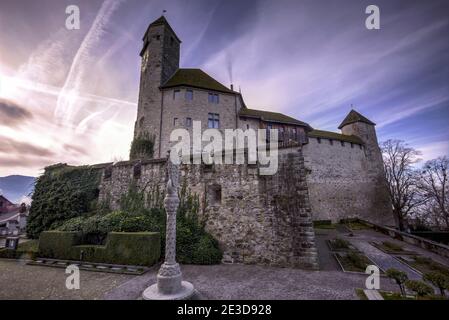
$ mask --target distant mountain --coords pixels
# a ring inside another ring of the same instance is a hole
[[[34,185],[35,179],[34,177],[17,175],[11,175],[4,177],[0,177],[0,192],[9,200],[14,203],[18,203],[23,196],[29,196],[34,189]]]

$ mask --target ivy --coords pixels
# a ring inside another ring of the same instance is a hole
[[[27,235],[31,238],[38,238],[41,232],[51,229],[55,225],[62,223],[64,221],[81,215],[96,210],[99,190],[98,189],[100,174],[99,169],[94,169],[88,166],[80,167],[71,167],[64,165],[59,165],[46,168],[45,173],[38,178],[36,184],[27,225]]]
[[[154,150],[154,137],[149,135],[148,132],[143,132],[133,139],[132,144],[131,142],[130,157],[131,160],[140,159],[153,158]]]

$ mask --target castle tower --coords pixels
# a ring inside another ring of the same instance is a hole
[[[385,178],[382,154],[378,142],[374,123],[356,111],[352,109],[340,125],[339,128],[344,135],[353,135],[361,138],[365,145],[365,152],[366,156],[365,169],[369,178],[369,183],[375,186],[373,201],[374,202],[366,204],[367,212],[376,212],[377,217],[373,217],[375,221],[382,224],[391,224],[393,219],[391,201],[389,195],[388,186]],[[373,220],[372,216],[367,220]]]
[[[365,144],[365,151],[367,156],[374,165],[381,165],[383,168],[382,161],[382,157],[378,143],[375,127],[375,123],[374,123],[356,111],[352,109],[345,118],[338,128],[341,130],[342,134],[347,135],[354,135],[362,139]]]
[[[154,157],[165,156],[158,153],[161,128],[161,118],[163,101],[160,86],[164,84],[179,68],[180,52],[180,46],[181,42],[163,15],[150,24],[143,38],[143,47],[140,53],[142,59],[137,118],[135,124],[134,135],[134,139],[146,137],[153,141]],[[136,158],[145,157],[145,155],[135,155],[131,154],[131,158]]]

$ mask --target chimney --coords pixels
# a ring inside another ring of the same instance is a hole
[[[234,91],[233,84],[231,84],[230,87],[231,90]]]

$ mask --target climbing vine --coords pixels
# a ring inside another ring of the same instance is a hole
[[[131,160],[140,159],[152,158],[154,153],[154,140],[155,140],[153,136],[150,136],[148,132],[143,132],[133,139],[132,144],[131,142],[130,157]]]
[[[100,170],[88,166],[76,167],[72,167],[65,165],[57,165],[46,168],[45,173],[38,178],[36,184],[27,225],[27,235],[31,238],[37,238],[42,231],[48,230],[54,225],[71,218],[95,211],[97,207],[97,200],[99,193],[98,187],[100,178]]]

